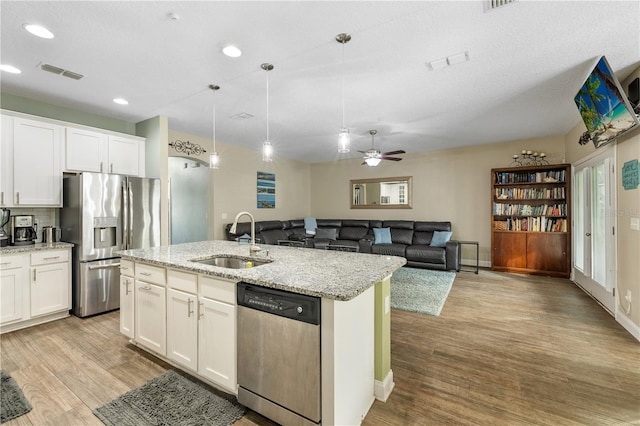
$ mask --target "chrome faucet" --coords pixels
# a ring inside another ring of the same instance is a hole
[[[239,218],[244,215],[249,215],[251,222],[251,244],[249,250],[251,255],[255,255],[262,249],[255,244],[255,220],[252,214],[248,212],[244,211],[237,214],[231,227],[229,231],[232,235],[236,233],[237,226]]]

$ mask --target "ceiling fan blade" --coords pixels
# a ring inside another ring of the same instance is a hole
[[[397,150],[395,151],[386,152],[382,155],[390,155],[403,154],[407,153],[403,150]]]
[[[367,163],[366,162],[362,162],[361,165],[367,165]]]
[[[356,151],[363,154],[367,154],[368,151],[364,151],[358,150]]]
[[[383,160],[400,161],[402,160],[402,158],[392,157],[387,157],[383,156],[382,158]]]

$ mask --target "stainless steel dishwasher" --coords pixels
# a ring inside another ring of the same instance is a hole
[[[237,287],[238,315],[238,402],[282,425],[320,425],[321,417],[320,298],[268,288],[240,282]]]

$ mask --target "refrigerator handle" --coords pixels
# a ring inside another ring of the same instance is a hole
[[[131,184],[127,179],[128,195],[128,201],[129,205],[128,220],[129,222],[127,227],[128,229],[128,234],[127,249],[131,249],[133,244],[132,231],[132,223],[131,223],[133,216],[133,194]]]
[[[129,230],[128,232],[129,222],[128,213],[129,209],[127,191],[126,180],[122,186],[122,212],[123,217],[122,236],[122,245],[123,249],[128,249],[128,240],[129,240],[128,236]]]

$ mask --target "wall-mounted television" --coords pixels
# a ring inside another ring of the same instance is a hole
[[[611,142],[624,133],[639,125],[640,122],[623,91],[620,84],[604,56],[602,56],[576,95],[574,99],[583,120],[587,128],[588,133],[596,148]]]

